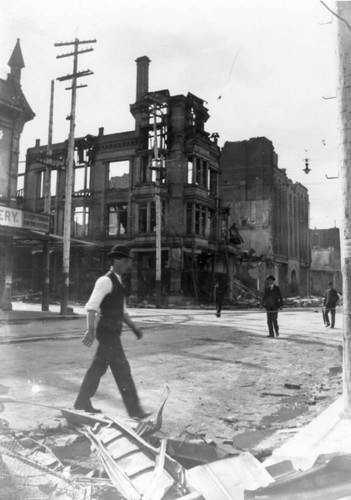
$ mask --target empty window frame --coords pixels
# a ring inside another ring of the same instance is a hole
[[[18,164],[17,186],[17,191],[22,191],[24,189],[25,171],[25,161],[20,161]]]
[[[37,184],[39,197],[42,198],[44,197],[44,176],[45,172],[46,171],[42,170],[38,172],[38,182]]]
[[[51,196],[56,196],[57,192],[57,184],[58,178],[57,171],[56,169],[52,169],[50,173],[50,192]]]
[[[155,202],[154,201],[150,202],[142,202],[137,205],[138,211],[138,215],[137,219],[138,223],[138,227],[137,229],[139,233],[154,233],[156,230],[156,211]],[[161,201],[161,212],[162,210],[161,219],[161,230],[165,229],[164,228],[164,224],[165,204]]]
[[[208,187],[209,191],[212,196],[216,196],[217,194],[217,184],[218,174],[216,170],[210,168],[208,172],[209,175],[208,180]]]
[[[192,184],[193,182],[193,160],[190,156],[190,158],[188,158],[187,167],[187,182],[188,184]]]
[[[111,189],[129,189],[130,165],[130,160],[121,160],[119,161],[115,161],[109,162],[108,167],[108,187]]]
[[[145,233],[149,232],[148,229],[148,203],[144,202],[145,203],[139,203],[138,208],[138,227],[139,233]]]
[[[57,192],[57,170],[53,169],[50,172],[50,195],[52,196],[56,196]],[[45,181],[45,170],[43,170],[38,173],[38,180],[39,186],[38,184],[39,197],[42,198],[44,197]],[[18,189],[22,189],[19,186]]]
[[[148,183],[149,179],[149,158],[146,156],[144,156],[140,158],[140,172],[139,181],[141,184],[145,184]]]
[[[85,164],[75,167],[74,172],[74,181],[73,190],[75,193],[81,191],[85,191],[90,189],[90,175],[91,167],[88,165]]]
[[[165,123],[165,116],[167,113],[167,109],[165,106],[161,109],[156,110],[152,105],[150,109],[149,119],[150,127],[148,131],[148,150],[155,150],[156,147],[158,151],[166,150],[167,146],[167,139],[168,131],[167,126]],[[156,122],[156,139],[155,136],[155,120]]]
[[[73,207],[72,222],[72,236],[78,238],[84,237],[88,235],[89,217],[89,207],[83,206],[77,206]]]
[[[187,184],[194,184],[206,189],[212,193],[215,192],[214,180],[215,180],[214,174],[217,172],[211,170],[209,166],[209,162],[203,158],[197,157],[189,157],[187,165]]]
[[[128,207],[127,203],[117,203],[119,204],[110,205],[108,208],[108,236],[112,236],[123,235],[127,233],[128,211]]]
[[[91,148],[79,146],[74,149],[74,164],[78,166],[79,165],[83,165],[89,163],[90,163]]]
[[[214,221],[214,211],[210,209],[206,206],[199,204],[187,203],[186,208],[186,234],[193,234],[206,237],[208,238],[214,235],[215,226]]]

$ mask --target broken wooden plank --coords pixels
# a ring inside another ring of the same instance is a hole
[[[166,443],[168,442],[164,438],[161,443],[159,454],[157,458],[154,473],[150,483],[146,491],[143,496],[143,500],[154,500],[155,491],[157,491],[159,481],[164,470],[164,464],[166,452]]]
[[[255,487],[266,486],[274,481],[263,465],[252,455],[249,452],[245,452],[240,455],[216,461],[208,464],[202,465],[186,471],[186,477],[188,485],[191,490],[200,492],[205,500],[244,500],[244,491],[254,485],[260,485]]]
[[[156,462],[156,456],[152,454],[148,448],[141,442],[139,437],[127,429],[118,428],[116,423],[112,426],[107,427],[100,423],[86,430],[86,434],[91,440],[94,445],[97,452],[101,459],[110,478],[116,489],[122,496],[128,500],[140,500],[143,496],[145,491],[149,486],[153,479]],[[162,468],[153,489],[153,500],[161,499],[168,490],[174,483],[174,479]],[[112,456],[116,446],[121,448],[120,455],[116,459]]]
[[[2,448],[1,453],[1,458],[6,467],[19,498],[51,498],[52,492],[58,500],[89,500],[91,497],[91,485],[81,485],[77,482],[65,477],[61,474],[52,470],[45,466],[21,455]]]

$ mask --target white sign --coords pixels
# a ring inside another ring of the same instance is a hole
[[[22,227],[22,211],[20,210],[7,207],[0,206],[0,226],[17,227]]]

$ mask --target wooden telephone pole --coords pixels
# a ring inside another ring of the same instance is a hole
[[[160,195],[160,184],[164,170],[164,158],[159,156],[158,137],[158,129],[157,118],[163,117],[162,108],[165,105],[153,96],[149,95],[145,95],[144,98],[152,104],[151,114],[153,115],[153,135],[154,141],[153,145],[154,157],[153,161],[154,165],[150,168],[156,172],[156,179],[154,197],[155,202],[156,230],[155,234],[156,240],[155,250],[156,254],[155,286],[155,301],[157,309],[161,307],[162,299],[162,253],[161,249],[162,245],[161,238],[162,216],[162,205]]]
[[[45,166],[44,177],[44,213],[50,215],[51,215],[51,173],[52,169],[62,170],[64,167],[63,161],[54,157],[52,154],[52,141],[53,119],[54,97],[54,81],[51,81],[51,87],[50,108],[49,117],[48,138],[48,142],[46,150],[46,153],[41,153],[39,157],[35,160]],[[43,262],[44,274],[42,300],[42,311],[49,311],[50,287],[50,240],[45,240],[43,244]]]
[[[88,85],[81,85],[77,86],[77,78],[94,74],[89,70],[78,72],[78,55],[87,52],[93,51],[93,48],[79,50],[79,44],[96,43],[96,40],[89,40],[81,41],[76,39],[72,42],[66,42],[53,44],[57,47],[70,45],[74,45],[74,52],[60,55],[56,58],[60,58],[73,56],[73,73],[56,79],[60,81],[72,80],[72,86],[65,89],[71,91],[71,110],[70,114],[67,118],[70,122],[68,142],[68,148],[66,166],[65,199],[64,212],[63,247],[62,293],[61,300],[61,306],[60,312],[63,316],[68,313],[69,281],[70,259],[71,220],[72,206],[73,177],[74,163],[74,153],[75,141],[74,137],[76,109],[76,92],[78,88],[86,87]]]
[[[42,300],[42,311],[49,311],[50,279],[50,245],[49,240],[45,240],[43,246],[44,274],[44,278]],[[51,168],[48,162],[45,164],[44,187],[44,213],[51,215]],[[53,120],[54,98],[54,80],[51,81],[50,103],[49,116],[48,139],[46,154],[47,158],[50,158],[52,154],[52,142]]]
[[[343,280],[343,380],[344,416],[351,419],[351,199],[350,195],[351,191],[351,1],[344,2],[338,1],[337,5],[338,29],[338,93],[339,115],[339,160],[342,195],[342,205],[343,217],[341,239],[341,265]]]
[[[159,183],[159,179],[160,159],[158,155],[157,134],[157,125],[156,104],[154,104],[154,111],[153,109],[154,117],[154,159],[156,171],[155,201],[156,223],[156,274],[155,279],[156,283],[156,307],[161,307],[161,285],[162,281],[161,270],[161,204]]]

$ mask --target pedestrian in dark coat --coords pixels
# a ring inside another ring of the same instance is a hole
[[[221,314],[224,298],[227,291],[227,286],[226,282],[225,282],[220,279],[218,279],[215,284],[214,288],[216,307],[216,316],[220,318]]]
[[[261,308],[265,308],[267,313],[267,321],[269,332],[268,337],[274,337],[274,332],[276,337],[280,336],[279,335],[278,314],[278,310],[281,310],[283,306],[283,300],[280,288],[274,284],[275,276],[270,275],[266,278],[267,286],[265,289],[261,304]]]
[[[121,276],[130,268],[130,252],[128,247],[116,244],[108,255],[112,262],[111,270],[96,281],[93,291],[86,305],[87,315],[87,330],[83,339],[83,344],[88,347],[92,346],[95,336],[98,342],[97,350],[90,366],[84,378],[78,395],[74,405],[75,409],[95,413],[102,412],[92,406],[91,399],[97,391],[101,377],[106,373],[108,366],[110,368],[129,415],[136,418],[144,418],[150,414],[142,409],[131,373],[130,366],[124,352],[121,341],[123,323],[127,324],[133,331],[139,340],[144,334],[133,322],[126,309],[124,288]]]
[[[323,305],[323,315],[324,323],[326,327],[334,328],[335,326],[336,305],[340,299],[340,296],[334,288],[332,282],[328,282],[328,287],[325,294]],[[330,322],[329,319],[329,312],[330,314]]]

